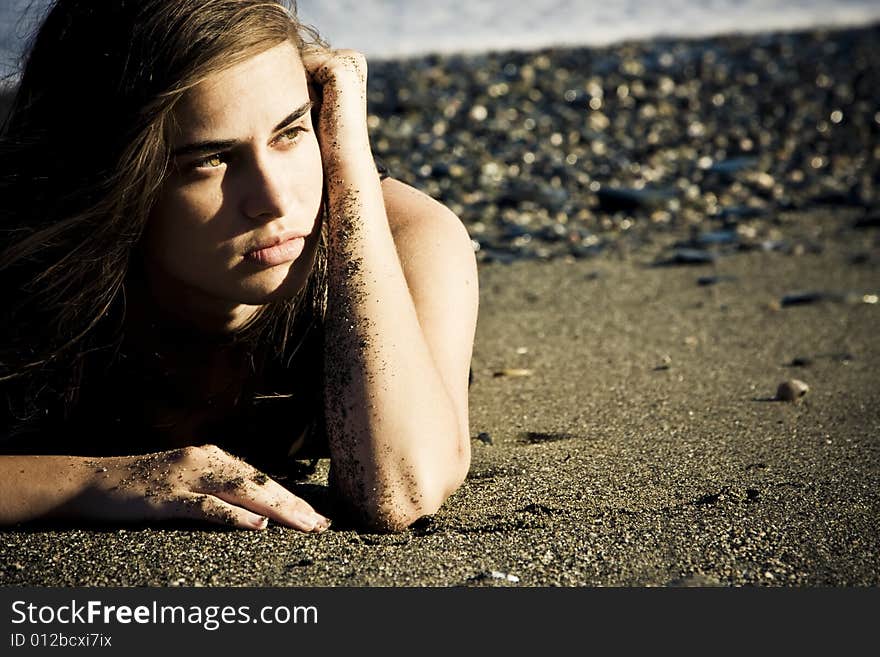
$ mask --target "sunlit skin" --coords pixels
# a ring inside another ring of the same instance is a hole
[[[312,51],[301,56],[291,43],[283,43],[206,78],[181,99],[169,137],[175,165],[149,218],[142,254],[149,296],[131,299],[133,306],[212,332],[231,332],[245,325],[264,304],[297,294],[312,267],[323,198],[327,198],[328,302],[325,331],[324,349],[326,377],[324,394],[334,491],[362,523],[384,530],[401,530],[422,515],[434,513],[465,478],[469,464],[468,375],[477,314],[476,263],[466,229],[446,207],[392,178],[379,183],[366,127],[366,61],[354,51]],[[221,448],[190,439],[183,447],[150,455],[86,458],[70,456],[0,456],[0,526],[45,517],[133,522],[183,518],[263,530],[270,521],[308,533],[325,531],[331,522],[306,501]],[[301,247],[253,253],[258,248],[290,235],[306,235]],[[291,427],[280,422],[273,440],[294,442]]]
[[[244,324],[263,303],[293,296],[304,284],[312,265],[319,233],[323,180],[320,149],[311,118],[311,105],[305,71],[295,48],[287,42],[209,78],[187,93],[175,110],[171,141],[175,166],[150,217],[145,244],[145,260],[154,298],[171,314],[185,310],[187,320],[205,329],[232,330]],[[286,235],[306,235],[304,248],[298,257],[269,267],[245,256],[255,248]]]

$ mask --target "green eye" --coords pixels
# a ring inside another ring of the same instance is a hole
[[[297,140],[300,135],[304,130],[303,128],[298,126],[294,126],[287,129],[281,133],[281,137],[287,140],[292,142]]]
[[[215,154],[208,157],[204,159],[199,162],[199,166],[214,168],[218,167],[224,162],[219,154]]]

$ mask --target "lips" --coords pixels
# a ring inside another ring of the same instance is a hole
[[[264,266],[274,266],[293,261],[302,253],[305,243],[305,236],[301,235],[290,234],[281,236],[268,240],[261,245],[245,254],[245,260]]]

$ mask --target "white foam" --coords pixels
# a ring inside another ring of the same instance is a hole
[[[863,25],[880,21],[880,0],[656,0],[652,2],[629,0],[434,0],[428,3],[405,0],[298,0],[299,12],[305,22],[315,25],[333,46],[357,49],[374,58],[407,56],[433,52],[443,53],[535,48],[558,45],[605,45],[623,40],[668,36],[703,36],[733,32],[748,33],[772,30],[789,30],[823,26]],[[47,0],[0,0],[0,72],[14,63],[27,35],[46,6]]]
[[[625,40],[667,36],[701,36],[838,26],[865,25],[880,20],[880,0],[657,0],[650,2],[631,0],[550,0],[509,1],[501,0],[434,0],[430,4],[399,0],[376,0],[329,3],[322,0],[299,0],[299,12],[303,20],[316,26],[334,46],[353,48],[374,57],[395,57],[437,52],[481,52],[489,50],[526,49],[564,45],[606,45]]]

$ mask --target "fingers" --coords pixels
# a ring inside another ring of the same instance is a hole
[[[263,530],[267,527],[268,519],[264,516],[234,505],[208,494],[183,492],[169,499],[162,510],[162,515],[167,518],[176,518],[198,520],[245,529]]]
[[[362,81],[366,79],[367,65],[366,58],[362,53],[348,49],[331,50],[327,49],[309,48],[302,52],[301,59],[308,76],[318,84],[322,86],[326,85],[330,80],[353,74],[355,79]]]
[[[265,516],[284,525],[306,532],[322,532],[330,526],[330,520],[316,512],[310,505],[270,478],[242,460],[213,445],[206,445],[195,449],[194,459],[206,461],[202,466],[196,468],[198,476],[190,485],[192,492],[212,496],[227,504],[242,508],[260,517]]]
[[[313,47],[302,50],[301,60],[306,72],[310,77],[314,78],[317,72],[332,58],[333,52],[332,50]]]
[[[255,476],[249,478],[235,477],[219,490],[201,490],[200,492],[211,493],[221,500],[231,504],[243,507],[253,512],[267,517],[274,521],[305,532],[322,532],[330,526],[330,520],[319,514],[306,502],[292,493],[277,482],[255,471]]]

